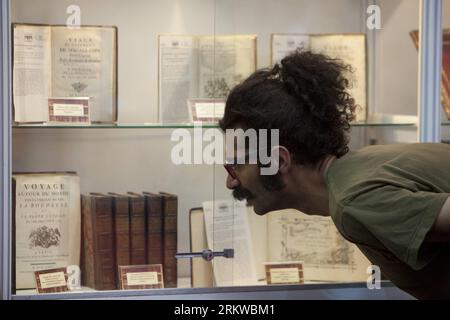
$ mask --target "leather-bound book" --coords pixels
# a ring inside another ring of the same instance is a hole
[[[118,270],[118,266],[127,266],[131,264],[130,228],[130,224],[129,205],[128,196],[115,193],[107,193],[112,196],[113,204],[114,228],[115,242],[116,266],[116,270]]]
[[[106,195],[95,193],[97,194],[81,195],[82,219],[82,236],[83,242],[82,263],[81,267],[82,273],[82,284],[88,287],[98,290],[111,290],[116,289],[116,278],[115,257],[112,201],[112,197]]]
[[[163,204],[163,200],[161,195],[148,192],[144,192],[146,212],[146,225],[147,247],[147,264],[163,264],[163,210],[162,206]]]
[[[177,252],[177,226],[178,204],[178,198],[176,195],[163,192],[159,192],[163,199],[163,217],[164,215],[163,224],[163,268],[164,284],[166,288],[173,288],[177,287],[177,260],[175,256]]]
[[[144,196],[133,192],[128,192],[130,220],[130,233],[131,255],[131,265],[145,265],[147,260],[146,255],[146,240],[145,207],[145,201]]]

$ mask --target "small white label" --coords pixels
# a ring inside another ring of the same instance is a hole
[[[54,116],[66,116],[79,117],[83,117],[84,115],[84,106],[81,104],[53,104],[53,112]]]
[[[225,103],[221,102],[197,102],[196,104],[195,102],[196,117],[199,118],[223,118],[224,114],[225,107]]]
[[[271,283],[300,283],[299,270],[298,268],[271,268],[270,271],[271,279]]]
[[[54,273],[40,274],[39,276],[40,284],[42,289],[47,289],[57,287],[66,286],[67,284],[65,278],[64,272],[56,272]]]
[[[150,285],[154,285],[158,284],[158,276],[157,272],[137,272],[135,273],[127,273],[127,285],[130,286]]]

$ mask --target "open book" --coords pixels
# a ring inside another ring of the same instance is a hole
[[[14,121],[21,123],[34,123],[47,122],[49,118],[49,108],[48,101],[49,97],[56,98],[85,97],[89,98],[90,117],[92,122],[113,122],[117,120],[117,29],[113,27],[104,27],[84,26],[76,29],[63,26],[13,24],[13,87]]]
[[[351,65],[353,72],[345,75],[351,82],[351,86],[348,92],[355,100],[358,106],[355,111],[356,117],[355,121],[365,121],[367,117],[367,94],[366,49],[366,41],[365,34],[272,34],[271,45],[271,55],[272,65],[278,62],[284,57],[297,49],[311,50],[312,52],[324,54],[334,59],[340,59],[343,63]]]
[[[295,210],[284,210],[270,213],[264,216],[257,216],[251,207],[246,207],[246,219],[239,219],[239,226],[232,227],[228,226],[230,230],[234,229],[234,236],[229,232],[230,243],[237,243],[232,238],[240,237],[239,241],[242,243],[243,233],[236,232],[236,228],[245,229],[243,225],[247,220],[250,234],[247,240],[252,251],[250,256],[252,265],[242,266],[235,265],[240,261],[225,261],[229,259],[218,258],[214,259],[215,265],[200,258],[192,259],[191,266],[191,281],[193,287],[203,287],[222,286],[227,284],[240,285],[239,278],[246,278],[235,271],[248,269],[249,274],[254,267],[256,272],[255,283],[264,284],[265,276],[264,262],[304,261],[304,281],[337,282],[349,282],[366,281],[369,275],[365,272],[371,264],[354,244],[349,243],[340,235],[329,217],[309,216]],[[212,247],[207,235],[210,225],[205,217],[203,208],[191,209],[190,217],[191,251],[196,252],[209,248],[215,251],[221,251],[220,247]],[[227,275],[227,281],[223,281],[224,275],[217,275],[217,269],[223,269],[222,264],[229,264],[235,263],[231,273]],[[220,230],[224,228],[216,225],[215,230]],[[216,224],[220,224],[220,219],[215,219]],[[242,244],[234,249],[242,248]],[[236,256],[239,256],[239,252],[235,252]]]
[[[175,35],[159,35],[159,119],[165,123],[181,123],[190,121],[188,106],[188,99],[215,99],[224,100],[233,87],[256,70],[256,36],[252,35],[211,36]]]

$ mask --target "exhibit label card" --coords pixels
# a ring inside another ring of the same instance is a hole
[[[54,269],[44,270],[34,272],[36,282],[36,286],[38,293],[52,293],[69,291],[69,286],[68,288],[67,282],[68,278],[67,277],[66,268],[58,268]]]
[[[89,98],[49,98],[48,107],[49,105],[49,124],[76,125],[90,125],[90,117]]]
[[[283,262],[279,263],[265,263],[266,272],[267,284],[300,284],[304,283],[303,268],[303,262]]]
[[[118,266],[119,272],[120,286],[122,290],[150,289],[164,288],[163,279],[163,272],[161,264],[157,264],[153,265],[148,265],[126,266]]]
[[[189,110],[191,117],[191,122],[213,123],[217,123],[221,119],[222,119],[224,115],[225,105],[225,100],[198,99],[190,99],[188,104]]]
[[[128,285],[132,286],[149,285],[154,285],[158,284],[158,273],[149,271],[147,272],[131,272],[126,274],[127,280]]]

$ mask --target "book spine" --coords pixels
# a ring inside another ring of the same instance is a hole
[[[131,265],[141,265],[145,264],[147,260],[146,255],[146,238],[145,231],[146,227],[145,222],[145,200],[143,196],[129,196],[130,224],[131,257]]]
[[[163,225],[163,262],[164,284],[166,288],[177,288],[177,260],[175,256],[177,252],[177,224],[178,202],[177,196],[172,195],[163,195],[163,210],[164,214]]]
[[[128,197],[113,197],[114,225],[116,256],[116,271],[118,266],[126,266],[130,265],[130,221],[128,201]]]
[[[95,279],[94,256],[94,247],[92,215],[92,201],[91,196],[81,195],[81,211],[82,215],[81,219],[82,229],[81,254],[80,261],[81,265],[82,283],[85,286],[95,289]]]
[[[83,267],[82,265],[84,284],[87,286],[97,290],[111,290],[116,289],[115,252],[114,247],[112,207],[112,201],[111,197],[82,196],[83,234]]]
[[[162,203],[162,198],[157,195],[146,195],[146,215],[147,219],[146,222],[147,230],[146,228],[147,242],[147,264],[163,264],[163,226]]]

